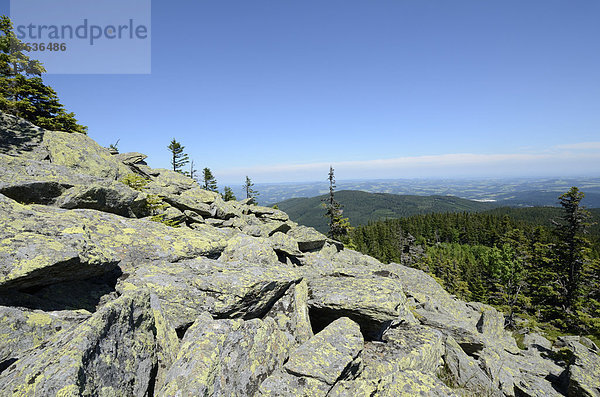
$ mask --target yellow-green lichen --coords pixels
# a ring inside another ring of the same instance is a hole
[[[27,323],[29,326],[36,327],[43,327],[51,324],[52,320],[51,316],[47,315],[48,314],[37,312],[32,312],[27,314]]]

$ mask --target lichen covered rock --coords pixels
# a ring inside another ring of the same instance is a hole
[[[247,321],[241,320],[213,320],[211,316],[204,312],[185,333],[177,359],[166,374],[166,385],[159,391],[158,396],[201,396],[205,395],[218,396],[252,396],[256,394],[261,383],[277,368],[282,365],[288,356],[292,345],[271,317],[264,320],[255,319]]]
[[[68,211],[42,206],[24,206],[0,194],[0,249],[0,290],[8,288],[22,288],[47,285],[66,280],[83,279],[111,272],[118,264],[125,272],[141,262],[161,259],[175,261],[205,255],[215,255],[225,248],[228,234],[213,228],[189,229],[173,229],[156,222],[123,218],[116,215],[90,210],[76,210]]]
[[[336,276],[323,276],[308,280],[309,286],[309,306],[323,322],[327,323],[339,317],[346,316],[359,323],[365,336],[370,339],[379,339],[383,330],[403,313],[406,299],[400,284],[396,280],[377,278],[367,278]]]
[[[117,180],[127,175],[131,170],[121,162],[114,158],[108,150],[99,145],[88,136],[83,134],[52,131],[46,131],[43,138],[42,144],[48,152],[50,162],[54,164],[66,166],[80,173],[113,180]]]
[[[332,323],[319,333],[295,350],[284,367],[288,373],[296,376],[314,378],[327,384],[332,385],[349,370],[363,348],[364,341],[358,325],[348,318],[342,317]]]
[[[255,318],[264,316],[280,297],[284,295],[289,288],[300,280],[301,276],[295,270],[285,267],[266,267],[245,262],[228,263],[204,258],[173,263],[161,261],[155,261],[137,269],[125,279],[118,282],[116,289],[120,292],[134,291],[141,289],[150,289],[159,297],[163,305],[167,319],[174,328],[182,328],[192,323],[201,313],[206,311],[219,318]]]
[[[568,372],[568,394],[575,396],[600,396],[600,356],[597,348],[594,350],[587,347],[578,341],[571,340],[565,343],[572,352],[572,360],[569,365]]]
[[[175,171],[149,168],[140,153],[117,154],[101,147],[85,135],[46,131],[18,118],[0,113],[0,395],[56,396],[324,396],[449,396],[456,395],[521,396],[600,396],[598,347],[584,337],[561,337],[555,345],[538,334],[524,336],[524,351],[518,348],[512,335],[504,329],[504,315],[488,305],[458,300],[422,271],[395,264],[386,264],[349,249],[314,230],[294,223],[280,210],[256,205],[250,200],[224,202],[218,193],[204,190],[195,181]],[[141,191],[132,189],[118,180],[132,173],[138,175]],[[149,220],[151,214],[180,224],[177,228]],[[145,204],[159,197],[163,205],[152,210]]]
[[[41,310],[34,310],[23,308],[6,307],[0,306],[0,362],[7,366],[22,356],[24,352],[41,344],[60,332],[64,332],[86,320],[90,317],[90,313],[85,311],[57,311],[45,312]]]
[[[70,395],[130,395],[141,396],[148,393],[153,384],[152,375],[158,363],[156,352],[157,342],[154,313],[151,311],[149,293],[137,293],[127,295],[109,303],[77,327],[65,332],[57,334],[43,345],[33,349],[0,374],[0,390],[14,395],[31,396]]]

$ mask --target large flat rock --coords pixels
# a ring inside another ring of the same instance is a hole
[[[385,328],[405,312],[406,299],[401,286],[395,279],[377,278],[349,277],[341,275],[339,276],[323,276],[308,279],[309,289],[309,303],[314,321],[318,321],[322,324],[326,324],[339,317],[346,316],[359,323],[365,336],[370,339],[379,339]],[[318,328],[320,324],[315,324]]]
[[[10,288],[24,288],[47,285],[66,280],[83,279],[104,274],[119,265],[125,273],[147,261],[158,260],[176,261],[206,255],[218,255],[225,247],[229,236],[226,232],[206,226],[193,230],[185,228],[172,228],[156,222],[124,218],[116,215],[90,210],[64,210],[41,206],[26,206],[0,195],[0,291]]]
[[[117,284],[117,291],[122,292],[144,289],[149,289],[155,292],[163,304],[167,318],[175,328],[182,328],[192,323],[201,313],[206,311],[219,318],[243,318],[250,319],[264,316],[281,297],[294,285],[301,280],[300,273],[284,265],[267,267],[246,262],[224,262],[202,258],[174,263],[161,261],[151,262],[139,268]]]

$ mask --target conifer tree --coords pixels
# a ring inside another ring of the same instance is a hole
[[[224,193],[223,191],[222,197],[224,201],[233,201],[237,200],[232,190],[229,186],[225,186],[224,189]]]
[[[218,191],[217,187],[217,183],[216,179],[209,168],[204,168],[203,171],[203,189],[211,191],[216,192]]]
[[[249,199],[254,199],[260,194],[255,190],[253,188],[254,184],[248,176],[246,176],[245,182],[243,188],[246,194],[246,198]]]
[[[24,118],[36,125],[46,129],[73,132],[86,133],[87,127],[78,124],[73,113],[68,113],[60,102],[56,93],[51,87],[45,85],[40,77],[46,70],[39,61],[31,59],[23,53],[29,50],[26,45],[19,40],[12,30],[13,26],[11,20],[5,16],[0,16],[0,110]]]
[[[188,155],[184,153],[184,146],[177,142],[174,137],[167,148],[171,151],[171,164],[173,168],[173,171],[183,173],[182,170],[183,166],[189,162]]]
[[[584,267],[589,260],[589,250],[590,242],[584,235],[590,225],[589,219],[590,213],[580,206],[580,202],[584,197],[584,193],[580,191],[577,187],[572,187],[570,190],[559,197],[559,201],[564,211],[563,216],[557,221],[553,221],[555,228],[555,232],[559,240],[555,247],[555,252],[558,266],[557,273],[561,276],[562,286],[564,290],[564,300],[565,308],[572,309],[581,292],[582,282],[582,276]]]
[[[329,218],[329,227],[328,236],[333,239],[339,240],[345,238],[348,234],[350,230],[350,225],[348,219],[342,217],[343,212],[341,204],[335,200],[334,194],[336,186],[335,183],[334,169],[330,166],[329,176],[328,177],[330,186],[329,187],[329,195],[324,199],[326,212],[325,216]]]

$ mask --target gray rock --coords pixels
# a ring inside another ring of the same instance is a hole
[[[241,234],[229,240],[226,247],[220,256],[220,260],[229,262],[234,261],[246,261],[255,264],[271,265],[279,263],[277,255],[265,238],[245,236]]]
[[[405,312],[406,299],[401,286],[396,280],[386,279],[350,277],[339,276],[331,277],[322,276],[322,277],[308,279],[309,289],[309,306],[313,314],[313,325],[320,329],[321,324],[326,324],[339,317],[346,316],[360,324],[363,333],[367,339],[379,339],[385,328]]]
[[[99,145],[86,135],[78,133],[71,133],[52,131],[45,131],[42,144],[49,153],[49,158],[51,163],[65,166],[74,170],[79,173],[114,180],[122,178],[131,172],[129,168],[115,158],[104,148]]]
[[[173,229],[156,222],[124,218],[116,215],[89,210],[65,210],[40,206],[23,206],[0,194],[0,224],[4,225],[0,230],[0,292],[7,289],[19,289],[49,285],[62,281],[81,280],[111,272],[118,266],[125,272],[146,261],[160,259],[173,261],[218,253],[224,249],[228,235],[214,228],[190,230],[185,228]]]
[[[110,183],[110,180],[81,174],[67,167],[46,162],[0,154],[0,193],[22,203],[35,203],[51,205],[64,191],[74,186],[98,183]]]
[[[0,155],[0,193],[21,203],[51,205],[69,209],[82,208],[94,209],[131,217],[144,215],[145,198],[138,192],[123,184],[110,179],[95,177],[79,173],[68,167],[49,163]]]
[[[185,214],[175,207],[168,206],[156,214],[162,217],[163,221],[168,221],[173,222],[176,224],[184,223],[187,218]]]
[[[265,380],[260,386],[259,392],[258,396],[271,397],[287,397],[291,396],[304,397],[322,397],[326,396],[331,388],[331,386],[316,379],[308,377],[298,377],[281,370],[276,372]]]
[[[418,325],[403,325],[386,330],[380,342],[366,342],[362,357],[364,368],[361,374],[362,379],[378,379],[395,372],[410,370],[415,370],[426,373],[437,373],[442,363],[442,357],[444,353],[444,339],[441,332]]]
[[[2,183],[0,187],[0,193],[17,201],[24,204],[38,203],[39,204],[52,204],[56,198],[62,195],[70,186],[51,181],[35,181],[31,182],[24,182]]]
[[[275,320],[279,328],[288,334],[295,344],[301,344],[307,341],[314,335],[311,326],[307,302],[308,300],[308,287],[304,279],[298,283],[290,287],[285,294],[277,301],[266,315],[266,317],[270,317]]]
[[[242,212],[235,201],[223,201],[221,197],[218,194],[211,205],[211,211],[216,218],[226,220],[232,218],[239,218],[242,214]]]
[[[154,292],[160,299],[169,322],[174,328],[183,329],[194,321],[201,313],[206,311],[218,318],[240,318],[249,319],[262,317],[271,310],[276,301],[284,295],[290,287],[300,281],[301,276],[292,269],[283,266],[269,266],[257,265],[246,262],[224,262],[202,258],[174,263],[155,261],[138,268],[125,279],[119,281],[116,288],[118,292],[122,292],[148,289]]]
[[[0,390],[17,395],[44,396],[53,395],[115,395],[120,394],[140,396],[147,394],[152,386],[153,379],[151,375],[158,362],[155,351],[157,342],[155,334],[155,318],[150,306],[149,294],[135,294],[124,296],[106,305],[90,318],[71,330],[57,334],[45,344],[30,351],[0,375]]]
[[[348,318],[343,317],[336,320],[293,352],[284,367],[288,373],[299,377],[306,377],[318,380],[327,384],[332,385],[347,372],[362,350],[364,341],[358,325]]]
[[[156,374],[152,390],[160,390],[166,382],[166,376],[167,372],[175,362],[180,348],[180,343],[176,331],[166,319],[166,314],[157,295],[150,292],[150,307],[154,316],[154,325],[156,332],[156,351],[157,363]]]
[[[494,349],[486,346],[481,352],[478,360],[481,367],[493,385],[493,390],[499,390],[506,396],[511,397],[515,395],[515,383],[518,379],[520,375],[520,370],[513,355],[506,354],[503,350]]]
[[[214,320],[206,313],[199,317],[186,333],[176,360],[166,375],[166,384],[157,395],[162,396],[188,395],[193,396],[213,395],[218,396],[252,396],[257,393],[259,385],[281,365],[289,355],[292,345],[271,317],[264,320],[255,319],[247,321],[239,320]]]
[[[203,190],[196,181],[172,170],[153,170],[144,163],[145,155],[137,153],[112,154],[85,135],[46,131],[0,111],[0,385],[1,395],[114,395],[338,396],[465,395],[523,396],[598,395],[598,347],[585,337],[560,337],[556,345],[573,351],[571,362],[555,361],[552,344],[540,335],[525,336],[526,349],[519,350],[511,334],[504,330],[504,316],[489,305],[459,301],[422,271],[395,264],[383,264],[311,229],[294,223],[281,211],[251,204],[251,200],[224,202],[218,193]],[[152,194],[166,202],[166,219],[184,222],[188,227],[173,228],[144,218],[145,200]],[[132,172],[150,180],[141,193],[115,181]],[[458,389],[451,391],[438,377]]]
[[[117,267],[114,272],[105,274],[101,277],[96,276],[88,279],[67,281],[64,281],[23,291],[13,290],[6,290],[0,293],[0,304],[7,306],[17,306],[43,310],[48,312],[55,311],[83,310],[90,312],[95,312],[99,306],[103,305],[116,297],[113,286],[116,279],[120,275],[120,271]]]
[[[225,221],[221,219],[209,218],[205,220],[205,222],[206,224],[214,227],[224,227],[224,223]]]
[[[0,363],[8,363],[22,357],[23,352],[40,345],[58,333],[67,331],[71,328],[81,323],[90,317],[90,313],[83,311],[64,311],[46,312],[39,310],[34,310],[23,308],[6,307],[0,306]]]
[[[376,380],[359,377],[355,380],[338,382],[327,395],[333,397],[344,397],[367,396],[371,397],[424,396],[444,397],[457,396],[452,390],[445,385],[434,375],[411,370],[409,370],[390,374]]]
[[[563,341],[572,352],[573,356],[568,368],[568,396],[600,396],[600,355],[577,341],[572,340],[566,341],[564,338]]]
[[[255,199],[253,198],[248,198],[238,201],[240,205],[244,206],[245,205],[250,206],[252,205],[256,205]]]
[[[534,375],[530,373],[521,373],[515,380],[515,395],[519,396],[534,397],[558,397],[566,395],[562,391],[558,391],[558,387],[553,386],[552,383],[539,376]]]
[[[275,232],[268,241],[269,241],[272,248],[277,252],[282,253],[286,255],[296,257],[300,257],[304,254],[299,250],[297,241],[291,237],[281,232]]]
[[[204,219],[201,215],[194,211],[188,210],[183,211],[183,212],[186,217],[186,222],[189,223],[204,223]]]
[[[4,154],[14,156],[28,156],[39,157],[36,152],[39,148],[43,139],[44,130],[21,118],[0,111],[0,154]]]
[[[244,209],[244,213],[249,214],[253,214],[260,218],[264,218],[272,220],[280,221],[285,222],[289,220],[289,216],[284,212],[277,209],[255,205],[248,205],[243,207]]]
[[[91,209],[120,215],[130,217],[142,217],[146,215],[146,197],[140,193],[119,182],[112,182],[108,184],[92,184],[84,186],[83,185],[71,188],[58,197],[54,204],[60,208],[71,209]]]
[[[183,205],[188,199],[192,202],[201,202],[206,203],[206,201],[197,201],[203,196],[201,190],[197,182],[181,173],[166,169],[152,169],[152,179],[146,186],[149,193],[156,194],[165,197],[165,201],[169,202],[169,204],[174,205],[168,200],[179,198]],[[141,168],[150,174],[150,172],[143,167]],[[186,209],[194,209],[192,208],[180,208],[181,210]],[[193,191],[188,193],[188,189]]]
[[[241,225],[241,231],[249,235],[259,237],[269,237],[276,233],[285,233],[290,230],[290,226],[286,223],[277,221],[265,221],[251,224]]]
[[[327,237],[322,234],[318,232],[314,229],[303,226],[298,226],[291,229],[287,234],[295,239],[298,243],[299,249],[304,252],[308,251],[312,251],[321,249],[324,245],[327,239]]]
[[[504,330],[502,314],[489,305],[478,303],[466,303],[457,299],[444,290],[433,278],[421,271],[392,263],[388,268],[390,272],[396,274],[406,294],[413,303],[415,312],[422,324],[433,327],[454,338],[467,354],[477,356],[485,346],[493,346],[497,351],[504,350],[513,354],[518,354],[519,350],[514,339],[510,333]]]
[[[491,380],[480,368],[477,361],[467,355],[452,337],[448,336],[446,340],[444,360],[448,374],[451,378],[452,383],[459,388],[467,390],[473,393],[484,395],[500,395],[501,393],[495,391]]]
[[[531,333],[524,336],[523,341],[524,346],[528,349],[543,349],[549,351],[552,347],[552,343],[547,339],[541,335],[536,333]]]
[[[144,154],[136,152],[130,152],[126,153],[122,153],[114,155],[115,158],[127,165],[135,165],[140,164],[147,165],[144,161],[148,156]]]

